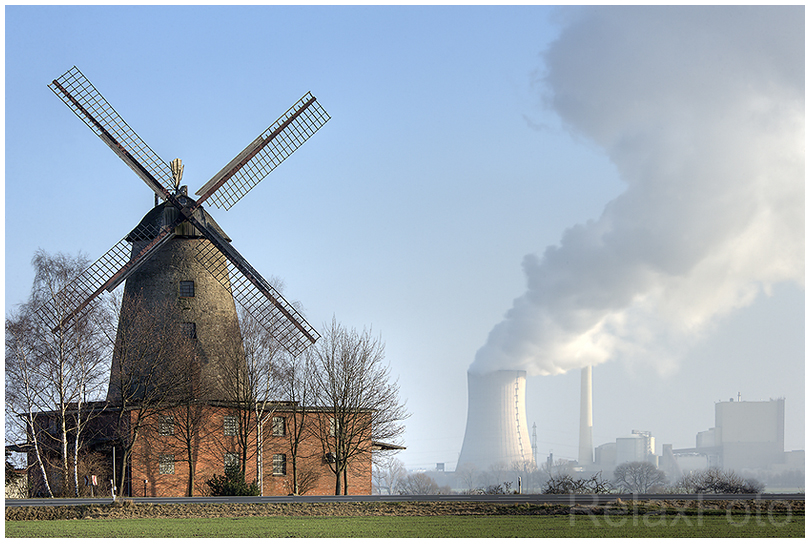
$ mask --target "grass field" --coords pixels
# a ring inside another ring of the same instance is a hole
[[[6,538],[57,537],[149,537],[156,538],[179,537],[271,537],[344,538],[348,537],[387,538],[412,537],[430,538],[453,537],[484,537],[495,538],[518,537],[706,537],[804,537],[804,515],[753,515],[729,514],[699,516],[674,514],[649,513],[642,515],[575,515],[519,516],[510,515],[430,516],[276,517],[205,518],[189,519],[121,519],[29,521],[5,521]]]

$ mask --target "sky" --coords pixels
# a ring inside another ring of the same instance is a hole
[[[804,8],[474,6],[5,6],[5,309],[25,301],[34,276],[30,261],[36,249],[99,257],[125,235],[153,205],[153,192],[46,87],[75,64],[160,158],[182,158],[191,195],[308,90],[313,93],[333,119],[229,211],[209,210],[239,250],[264,277],[282,279],[287,300],[300,302],[307,320],[317,328],[334,318],[348,327],[369,328],[386,343],[387,360],[409,412],[400,458],[410,470],[455,466],[464,435],[467,405],[466,374],[503,368],[528,370],[527,421],[536,430],[538,455],[577,458],[580,367],[593,364],[594,444],[599,445],[636,430],[650,431],[660,446],[693,447],[696,433],[714,426],[714,403],[741,395],[742,400],[786,399],[786,450],[804,449],[804,198]]]

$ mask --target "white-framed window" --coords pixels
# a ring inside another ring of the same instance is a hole
[[[175,461],[174,454],[159,454],[159,474],[175,474]]]
[[[279,416],[272,416],[272,436],[285,436],[286,432],[286,424],[285,417]]]
[[[334,417],[330,417],[330,421],[329,434],[330,437],[334,437],[337,436],[340,430],[340,423]]]
[[[224,436],[237,436],[238,432],[238,421],[236,415],[225,415],[223,424]]]
[[[179,281],[179,296],[182,298],[190,298],[195,296],[195,286],[194,281]]]
[[[286,474],[286,454],[273,454],[273,458],[272,460],[273,464],[272,469],[272,474],[275,476],[282,475]]]
[[[170,415],[161,415],[159,418],[159,435],[164,436],[169,436],[174,435],[174,416]]]
[[[224,457],[224,467],[235,466],[239,466],[239,455],[234,452],[225,452]]]

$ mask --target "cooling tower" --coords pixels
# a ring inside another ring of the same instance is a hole
[[[532,462],[530,438],[526,421],[526,371],[499,371],[486,374],[475,374],[468,371],[468,412],[466,430],[457,468],[472,464],[480,470],[486,470],[494,465],[503,465],[510,469],[516,462],[522,464]]]
[[[582,369],[581,374],[581,390],[580,423],[579,450],[578,461],[580,465],[589,465],[593,464],[593,445],[592,430],[593,426],[592,413],[592,366],[587,366]]]

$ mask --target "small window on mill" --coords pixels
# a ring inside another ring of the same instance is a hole
[[[183,298],[190,298],[195,296],[195,288],[194,281],[180,281],[179,286],[179,296]]]
[[[181,324],[181,331],[182,335],[186,338],[194,339],[197,338],[196,328],[196,324],[193,322],[185,322]]]

